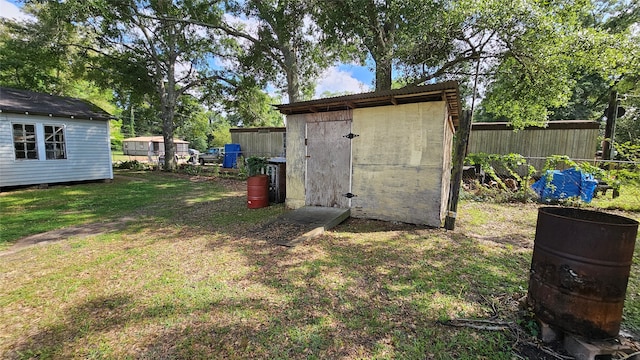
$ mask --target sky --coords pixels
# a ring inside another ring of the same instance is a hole
[[[326,70],[318,80],[315,94],[315,98],[319,98],[321,94],[326,92],[335,93],[342,93],[346,92],[353,93],[359,93],[373,91],[373,81],[374,75],[369,68],[352,64],[337,64]],[[17,19],[21,20],[29,17],[21,11],[15,0],[0,0],[0,17]]]

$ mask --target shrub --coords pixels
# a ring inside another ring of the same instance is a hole
[[[114,163],[113,167],[116,169],[139,170],[147,170],[150,168],[147,164],[140,162],[136,160],[131,160],[129,161],[122,161]]]

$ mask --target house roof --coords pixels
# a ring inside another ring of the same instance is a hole
[[[23,114],[42,115],[46,116],[98,120],[109,120],[112,116],[97,106],[87,101],[75,98],[58,96],[35,92],[4,87],[0,87],[0,112],[7,113]]]
[[[125,142],[150,142],[148,141],[157,142],[164,142],[164,137],[162,136],[143,136],[141,137],[137,137],[129,138],[122,140]],[[188,143],[188,141],[177,139],[174,138],[174,143]]]
[[[372,92],[327,98],[286,104],[274,105],[280,112],[287,115],[334,111],[369,107],[395,105],[421,102],[440,101],[446,101],[455,126],[458,126],[461,108],[460,103],[459,87],[457,81],[448,81],[440,83],[420,86],[412,86],[399,89],[376,92]]]

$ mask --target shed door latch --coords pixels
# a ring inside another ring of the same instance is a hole
[[[350,193],[342,194],[342,196],[343,196],[350,199],[351,198],[356,197],[358,196],[354,194],[349,192]]]
[[[349,133],[349,134],[342,136],[347,138],[349,139],[352,139],[359,136],[358,134]]]

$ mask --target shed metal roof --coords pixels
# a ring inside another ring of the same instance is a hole
[[[455,126],[458,126],[460,113],[461,109],[458,83],[454,80],[440,83],[418,86],[412,86],[399,89],[376,92],[372,92],[334,97],[286,104],[274,105],[280,112],[287,115],[323,112],[380,106],[384,106],[433,101],[446,101]]]
[[[58,117],[97,120],[108,120],[114,118],[102,109],[95,105],[87,101],[75,98],[58,96],[35,92],[26,90],[22,90],[5,87],[0,87],[0,112],[7,113],[40,115]]]

